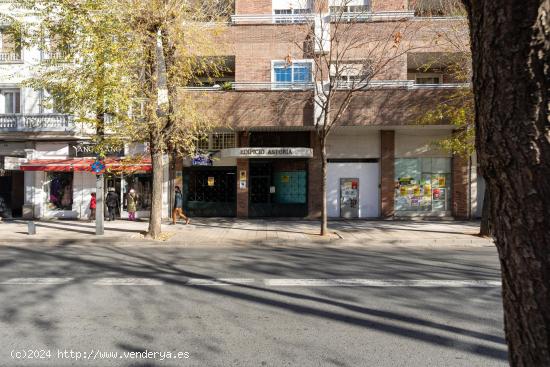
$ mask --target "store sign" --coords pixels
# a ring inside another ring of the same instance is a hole
[[[195,166],[211,166],[214,164],[210,155],[196,155],[192,160],[192,165]]]
[[[74,143],[69,143],[69,153],[71,157],[97,157],[96,146],[98,145],[90,142],[78,142]],[[104,147],[104,152],[106,157],[124,157],[124,149],[117,147],[109,146]]]
[[[260,147],[256,148],[234,148],[221,150],[221,156],[225,158],[313,158],[313,149],[297,147],[293,148],[267,147]]]
[[[28,161],[26,158],[14,157],[4,157],[3,166],[2,168],[5,170],[20,170],[20,167],[22,163],[26,163]]]

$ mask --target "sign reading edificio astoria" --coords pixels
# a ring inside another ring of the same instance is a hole
[[[246,148],[233,148],[221,150],[221,156],[227,158],[299,158],[313,158],[313,149],[310,148],[294,147],[283,148],[279,147],[248,147]]]

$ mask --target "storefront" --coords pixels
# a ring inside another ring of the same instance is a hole
[[[327,173],[327,213],[330,218],[345,218],[349,219],[360,218],[377,218],[380,214],[380,137],[379,131],[368,131],[354,127],[342,127],[332,132],[327,141],[328,168]]]
[[[96,191],[96,175],[91,172],[91,165],[95,159],[85,158],[68,158],[64,159],[35,159],[22,164],[20,169],[33,176],[36,186],[30,187],[28,191],[36,191],[34,205],[38,209],[34,212],[36,217],[45,218],[86,219],[90,216],[89,204],[91,197],[91,193]],[[107,158],[105,162],[107,172],[105,174],[105,191],[113,187],[119,196],[118,217],[127,218],[127,208],[126,197],[130,189],[135,189],[138,199],[138,206],[137,217],[148,217],[151,206],[151,193],[152,189],[151,164],[149,159],[145,158],[126,160],[119,158]]]
[[[183,173],[182,192],[184,199],[184,210],[191,216],[218,217],[232,217],[236,215],[236,193],[237,189],[236,176],[236,167],[226,166],[192,166],[190,167],[185,167]]]
[[[238,173],[236,182],[238,207],[242,212],[238,216],[255,217],[305,217],[309,216],[310,160],[313,156],[313,151],[310,147],[311,134],[307,131],[297,132],[247,132],[247,147],[224,149],[221,153],[222,157],[238,159]]]
[[[396,215],[402,215],[419,213],[430,214],[437,216],[445,216],[450,215],[451,207],[451,158],[401,158],[395,160],[395,207]]]

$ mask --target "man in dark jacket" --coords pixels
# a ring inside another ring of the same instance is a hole
[[[175,188],[174,206],[172,214],[172,224],[176,224],[177,219],[181,218],[185,219],[187,225],[190,221],[189,219],[183,212],[183,195],[178,185]]]
[[[115,190],[113,186],[108,189],[108,193],[105,200],[108,210],[109,221],[114,221],[115,219],[116,209],[119,205],[119,199],[118,195]]]

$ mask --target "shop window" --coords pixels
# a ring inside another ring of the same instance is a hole
[[[442,212],[450,210],[451,158],[405,158],[403,159],[396,159],[395,166],[395,211],[401,211],[424,212]]]
[[[127,196],[131,189],[134,189],[137,197],[137,211],[151,211],[152,195],[152,174],[134,174],[130,175],[124,176],[125,186],[125,191]],[[123,203],[124,210],[127,210],[127,197],[125,196]]]
[[[47,194],[46,202],[48,209],[53,210],[72,210],[73,198],[73,173],[57,172],[47,172],[45,193]]]

